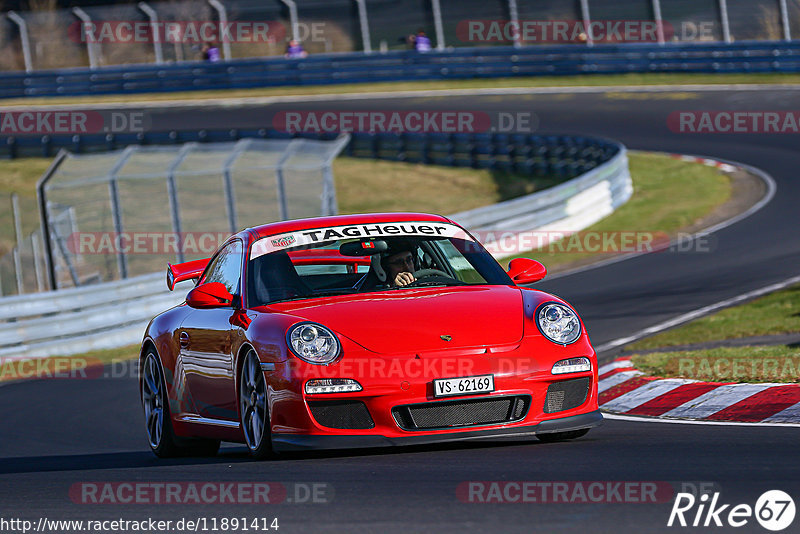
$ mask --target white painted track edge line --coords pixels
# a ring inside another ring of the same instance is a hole
[[[763,181],[767,189],[763,197],[745,211],[709,227],[701,230],[691,235],[671,240],[669,246],[679,243],[688,243],[700,237],[704,237],[734,224],[756,213],[768,204],[775,196],[777,189],[777,185],[774,179],[765,171],[747,164],[723,159],[685,154],[678,154],[654,151],[639,151],[653,154],[674,155],[695,158],[709,159],[734,166],[752,173]],[[606,266],[638,257],[651,252],[639,252],[626,254],[548,276],[546,280],[552,280]],[[628,153],[635,153],[635,150],[629,150]]]
[[[773,284],[768,285],[697,309],[641,330],[629,336],[620,338],[596,347],[595,351],[599,353],[612,349],[687,322],[726,307],[774,292],[800,282],[800,274]]]
[[[651,417],[626,415],[603,412],[603,419],[637,422],[650,423],[685,424],[696,425],[731,426],[773,427],[787,427],[800,428],[800,423],[750,422],[707,421],[699,420],[666,419]]]

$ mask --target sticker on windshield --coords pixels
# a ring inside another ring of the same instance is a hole
[[[394,237],[403,236],[456,238],[470,241],[474,241],[463,229],[450,223],[434,222],[390,222],[386,223],[354,224],[350,225],[307,229],[269,237],[263,238],[255,242],[251,248],[250,259],[254,259],[271,252],[297,246],[310,245],[344,239],[359,238]]]

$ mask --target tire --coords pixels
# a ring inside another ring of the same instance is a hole
[[[160,360],[152,348],[145,357],[142,369],[142,378],[141,397],[145,418],[145,426],[150,447],[154,454],[161,458],[169,458],[187,456],[212,456],[216,455],[220,445],[219,440],[203,439],[179,438],[175,436],[172,426],[168,400],[165,393],[166,389],[163,370]]]
[[[546,443],[569,440],[575,439],[585,435],[591,430],[587,428],[578,430],[562,432],[538,434],[536,436],[540,441]]]
[[[246,355],[240,372],[239,389],[239,406],[241,426],[250,455],[256,459],[264,459],[272,456],[272,449],[267,396],[266,381],[256,352],[251,349]]]
[[[166,390],[161,363],[155,351],[151,349],[146,355],[142,367],[141,396],[145,419],[145,426],[150,447],[155,455],[162,458],[169,458],[183,455],[184,451],[175,442],[166,394]]]

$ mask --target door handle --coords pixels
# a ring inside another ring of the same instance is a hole
[[[180,343],[181,348],[187,348],[189,344],[189,336],[187,332],[183,331],[184,332],[181,332],[179,337]]]

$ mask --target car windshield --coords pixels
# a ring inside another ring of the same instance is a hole
[[[256,252],[257,241],[251,252],[247,272],[248,306],[254,307],[275,302],[335,295],[357,294],[394,290],[400,291],[422,287],[438,287],[476,285],[513,285],[512,281],[490,254],[471,238],[410,236],[394,237],[387,236],[378,238],[338,239],[294,246],[290,237],[272,238],[269,252]],[[400,273],[405,273],[402,277],[405,284],[395,282]]]

